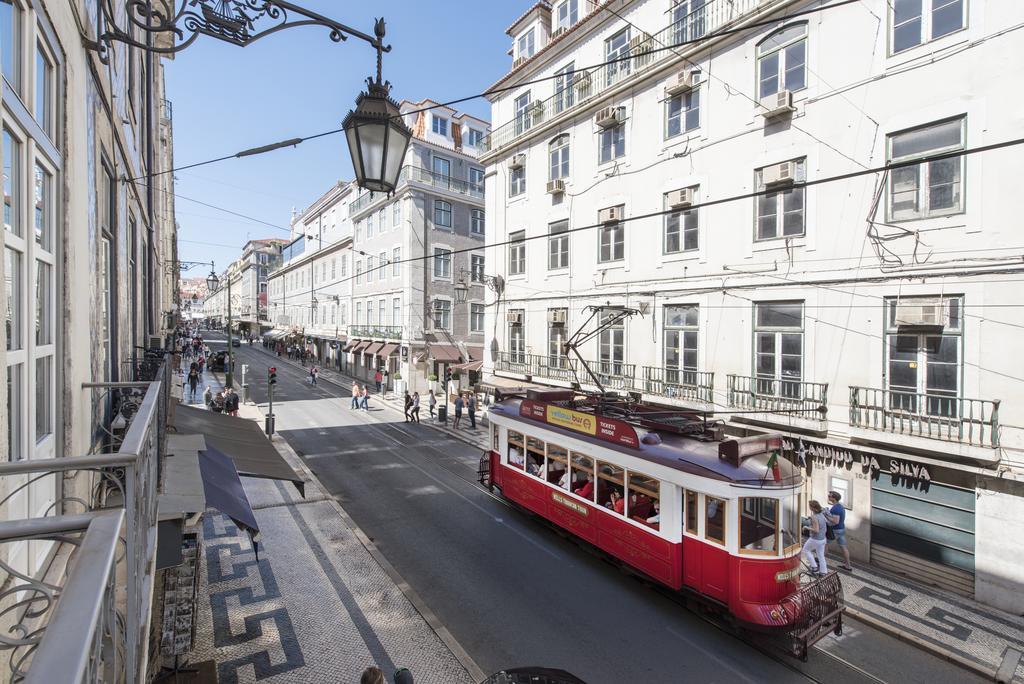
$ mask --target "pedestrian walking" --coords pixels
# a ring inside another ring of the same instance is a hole
[[[380,393],[382,384],[383,376],[379,368],[374,375],[374,379],[376,387],[377,392]]]
[[[319,370],[316,366],[311,364],[309,373],[310,375],[310,381],[311,385],[315,386],[317,385],[317,381]]]
[[[420,422],[419,412],[420,410],[420,397],[418,392],[414,392],[412,399],[412,408],[410,414],[417,424]]]
[[[826,547],[829,541],[834,541],[839,547],[844,559],[843,569],[850,571],[852,567],[845,532],[845,508],[841,502],[841,494],[835,491],[830,491],[827,496],[829,507],[827,514],[830,529],[833,538],[829,540],[826,533]]]
[[[218,392],[213,401],[210,408],[213,412],[220,413],[224,411],[225,405],[225,400],[222,392]]]
[[[475,414],[477,405],[475,393],[467,393],[467,410],[470,421],[471,429],[476,429]]]
[[[457,428],[459,425],[465,403],[461,394],[456,397],[454,404],[454,416],[453,428]]]
[[[355,382],[352,383],[351,396],[352,397],[351,404],[351,409],[355,410],[359,408],[360,397],[361,395],[359,385]]]
[[[240,398],[233,388],[229,388],[226,390],[225,407],[227,413],[232,416],[237,417],[240,404]]]
[[[206,361],[204,356],[200,356],[197,362],[197,366],[198,376],[201,381],[202,379]]]
[[[410,411],[412,407],[413,400],[409,392],[405,390],[404,397],[404,412],[405,422],[410,422],[411,420]]]
[[[428,405],[429,414],[432,420],[435,416],[435,412],[437,401],[435,394],[433,389],[429,390]]]
[[[213,399],[213,395],[210,386],[206,386],[203,395],[203,400],[205,406],[209,407]]]
[[[382,391],[387,391],[389,384],[389,377],[390,373],[387,367],[385,367],[382,372]]]
[[[812,572],[819,575],[825,575],[827,571],[827,565],[825,556],[826,534],[826,520],[822,507],[818,501],[812,499],[808,504],[811,514],[808,525],[802,527],[810,533],[801,550],[801,559],[813,568]]]
[[[187,379],[188,387],[189,385],[190,400],[194,402],[200,379],[199,373],[196,367],[194,367],[190,369]],[[196,366],[196,364],[192,365]]]
[[[365,384],[362,388],[360,398],[360,408],[365,411],[369,410],[368,404],[369,396],[369,392]]]

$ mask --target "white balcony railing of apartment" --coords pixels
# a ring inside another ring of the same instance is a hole
[[[714,373],[682,369],[643,366],[643,391],[648,394],[685,401],[696,402],[711,405],[713,401]]]
[[[484,186],[448,175],[435,173],[422,167],[410,165],[404,165],[399,176],[399,186],[403,183],[414,182],[479,199],[484,197]],[[355,215],[373,204],[387,198],[386,193],[368,191],[362,194],[349,205],[349,216]]]
[[[999,400],[968,399],[963,397],[896,390],[850,386],[850,425],[857,427],[883,432],[993,448],[999,447]]]
[[[828,391],[828,384],[803,381],[735,375],[729,374],[728,379],[728,406],[746,410],[779,414],[798,419],[825,421],[827,411]]]
[[[65,473],[92,474],[89,500],[69,497],[55,501],[52,517],[0,521],[0,545],[47,540],[67,544],[72,548],[64,571],[38,578],[17,572],[2,560],[0,565],[12,582],[6,593],[19,599],[0,613],[8,630],[0,635],[0,650],[9,651],[7,680],[31,682],[109,682],[138,681],[146,669],[145,657],[153,590],[160,455],[165,441],[170,382],[169,367],[165,362],[152,375],[156,378],[150,382],[86,383],[82,388],[103,393],[95,405],[102,407],[111,403],[128,424],[122,438],[105,428],[117,449],[113,453],[0,463],[0,476],[9,487],[0,507],[48,476],[60,485]]]
[[[764,0],[710,0],[706,4],[687,15],[679,18],[650,37],[640,36],[628,53],[628,58],[587,71],[582,70],[555,81],[555,93],[546,99],[535,101],[509,121],[493,129],[483,140],[480,148],[483,153],[490,153],[513,144],[532,129],[556,118],[564,113],[578,109],[623,82],[673,60],[678,60],[680,54],[685,54],[700,45],[689,43],[712,35],[718,30],[759,7]]]

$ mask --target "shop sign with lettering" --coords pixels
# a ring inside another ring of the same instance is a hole
[[[783,450],[798,456],[802,447],[805,459],[813,459],[815,464],[826,467],[851,469],[858,463],[865,474],[870,472],[873,477],[879,475],[883,470],[875,456],[867,453],[859,453],[840,447],[812,442],[796,441],[790,438],[783,438]],[[893,458],[889,458],[888,471],[892,476],[925,482],[930,482],[932,478],[927,466],[909,461]]]

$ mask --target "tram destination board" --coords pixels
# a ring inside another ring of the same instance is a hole
[[[519,409],[520,416],[590,435],[602,440],[632,448],[639,448],[639,440],[635,427],[623,421],[574,410],[541,402],[524,399],[521,403]]]

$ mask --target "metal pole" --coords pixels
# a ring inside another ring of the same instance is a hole
[[[228,271],[227,278],[228,282],[227,287],[227,335],[228,357],[228,366],[226,372],[226,386],[233,389],[233,358],[232,335],[231,329],[232,325],[231,296],[231,280],[230,271]]]
[[[273,399],[274,385],[269,383],[269,376],[268,379],[268,413],[266,419],[265,431],[268,437],[273,436],[275,429],[274,423],[275,419],[273,409]]]

